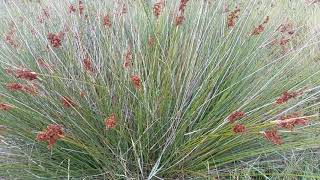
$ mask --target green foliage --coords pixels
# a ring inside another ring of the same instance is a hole
[[[0,102],[15,105],[13,109],[0,111],[0,123],[6,127],[3,137],[5,157],[0,167],[0,177],[32,179],[37,178],[139,179],[200,177],[217,177],[214,170],[241,167],[258,157],[284,152],[315,148],[319,146],[319,129],[317,112],[319,93],[319,64],[312,53],[319,44],[319,32],[311,31],[308,13],[312,15],[312,7],[299,2],[289,4],[284,2],[272,3],[268,1],[203,1],[189,0],[184,12],[179,11],[179,1],[167,1],[157,19],[154,15],[154,2],[141,0],[116,3],[109,1],[83,1],[84,11],[80,13],[78,3],[73,4],[76,12],[69,13],[70,4],[56,1],[20,4],[6,4],[7,16],[2,33],[5,37],[9,33],[17,47],[13,47],[10,41],[4,42],[0,50],[1,75]],[[63,126],[64,137],[60,137],[50,150],[47,143],[36,140],[37,135],[52,123]],[[308,119],[308,125],[289,130],[278,127],[274,121],[295,112]],[[246,126],[246,133],[233,133],[234,125],[227,120],[234,111],[243,111],[247,115],[236,122]],[[6,69],[16,70],[23,68],[37,73],[39,79],[28,81],[7,73]],[[277,128],[284,144],[275,145],[265,139],[262,131]],[[38,92],[10,91],[5,85],[15,82],[32,87]],[[274,102],[286,91],[299,92],[298,96],[281,105]],[[228,15],[239,5],[241,11],[234,27],[228,27]],[[49,33],[57,34],[64,31],[61,37],[61,47],[55,47],[48,37]],[[113,128],[106,128],[105,121],[114,113],[117,125]],[[264,22],[268,15],[269,19],[260,35],[252,35],[254,29]],[[280,32],[281,24],[291,24],[293,33]],[[132,80],[134,74],[141,80],[140,90]],[[105,15],[110,17],[111,27],[102,24]],[[176,25],[176,18],[181,14],[185,18],[181,25]],[[73,105],[66,107],[64,97],[70,98]],[[83,62],[86,58],[91,62],[92,70]],[[303,18],[298,12],[297,8],[306,10]],[[281,38],[289,39],[287,43],[281,45]],[[229,6],[229,12],[224,11],[225,6]]]

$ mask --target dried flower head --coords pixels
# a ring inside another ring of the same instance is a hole
[[[130,66],[132,66],[132,53],[130,48],[129,47],[124,56],[124,67],[127,68]]]
[[[112,25],[109,15],[105,15],[102,20],[103,21],[103,25],[110,28]]]
[[[291,99],[296,97],[301,93],[295,92],[291,92],[285,91],[285,93],[284,91],[280,97],[276,99],[276,104],[283,104],[285,103]]]
[[[245,115],[245,113],[241,111],[237,111],[233,112],[233,113],[229,115],[228,119],[230,123],[234,123],[235,121],[244,117]]]
[[[62,37],[57,34],[49,33],[47,38],[53,47],[58,48],[62,45],[61,42],[62,40],[61,39]]]
[[[160,15],[161,13],[161,12],[164,7],[165,3],[163,0],[161,0],[161,1],[154,4],[153,8],[153,12],[157,19]]]
[[[281,138],[277,131],[278,130],[267,130],[263,132],[264,136],[267,140],[272,142],[273,144],[278,145],[279,145],[283,143]]]
[[[190,0],[180,0],[179,9],[180,12],[184,13],[185,9],[187,5],[187,2]]]
[[[83,60],[83,64],[86,71],[93,72],[94,70],[92,61],[90,57],[88,56]]]
[[[175,21],[175,25],[177,26],[182,25],[182,24],[185,19],[184,15],[181,14],[181,15],[176,16]]]
[[[294,113],[286,116],[282,116],[279,121],[278,119],[276,122],[279,127],[288,129],[293,130],[294,127],[298,125],[305,126],[303,125],[307,125],[308,121],[308,119],[304,117],[299,117],[298,114]]]
[[[141,80],[139,76],[137,75],[132,75],[131,78],[132,83],[134,87],[138,90],[142,89],[141,88]]]
[[[47,128],[37,134],[36,139],[38,141],[44,141],[48,142],[48,149],[51,149],[58,139],[63,138],[64,136],[64,134],[62,130],[62,126],[58,125],[51,124],[47,126]]]
[[[112,113],[109,117],[105,119],[105,126],[107,129],[114,128],[115,128],[116,124],[116,118],[114,113]]]
[[[15,106],[10,104],[2,103],[0,103],[0,110],[2,110],[6,111],[14,108]]]
[[[240,8],[238,5],[235,10],[230,12],[227,19],[227,24],[228,28],[230,28],[234,27],[236,23],[236,19],[239,17],[240,13]]]
[[[5,85],[8,90],[13,91],[22,91],[24,86],[22,84],[18,83],[8,83]]]
[[[237,124],[232,128],[234,129],[232,129],[234,133],[244,133],[246,131],[246,127],[242,124]]]
[[[27,70],[23,69],[21,70],[17,70],[15,71],[15,75],[18,79],[19,78],[31,81],[37,79],[37,75],[38,77],[37,73],[30,70]]]
[[[265,23],[266,24],[267,24],[269,20],[269,16],[267,16],[263,22],[262,24],[261,24],[257,27],[255,27],[252,33],[252,35],[257,35],[261,34],[264,30]]]

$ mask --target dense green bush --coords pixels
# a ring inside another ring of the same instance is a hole
[[[243,165],[253,159],[288,151],[298,151],[319,147],[319,129],[317,112],[319,95],[319,63],[313,53],[319,44],[319,34],[310,30],[308,15],[316,7],[300,2],[291,3],[250,0],[238,2],[201,0],[161,1],[98,1],[76,1],[69,3],[58,1],[5,4],[7,12],[3,22],[3,44],[0,50],[1,74],[0,99],[0,122],[2,126],[5,157],[0,167],[0,176],[21,179],[48,178],[111,179],[146,179],[206,177],[216,177],[219,170]],[[220,178],[229,174],[220,173]]]

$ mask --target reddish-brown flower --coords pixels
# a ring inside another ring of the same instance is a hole
[[[233,132],[236,133],[244,133],[246,131],[246,127],[242,124],[236,124],[233,128]]]
[[[34,95],[38,94],[38,90],[36,86],[34,85],[29,86],[25,85],[25,87],[24,85],[22,91],[24,91],[24,92],[29,94]]]
[[[180,0],[179,9],[180,12],[184,13],[185,9],[187,5],[187,2],[190,0]]]
[[[177,16],[176,15],[175,22],[176,26],[182,25],[182,24],[185,19],[184,15],[182,14]]]
[[[112,25],[110,18],[107,14],[106,16],[103,17],[103,25],[110,28]]]
[[[254,28],[253,33],[252,31],[252,35],[257,35],[261,34],[264,30],[264,26],[262,25],[257,26],[259,27]]]
[[[290,100],[291,99],[296,97],[300,94],[297,92],[291,92],[285,91],[280,97],[276,99],[276,104],[283,104]]]
[[[71,98],[65,96],[64,95],[61,99],[62,102],[64,107],[67,108],[74,107],[76,105],[72,100]]]
[[[132,65],[132,53],[130,49],[130,47],[125,54],[124,57],[125,61],[124,62],[124,67],[127,68]]]
[[[48,142],[48,149],[51,149],[58,139],[63,138],[64,136],[64,134],[62,130],[62,127],[59,125],[58,125],[51,124],[47,126],[47,128],[37,134],[36,139],[38,141],[44,141]]]
[[[105,125],[107,129],[114,128],[115,128],[116,124],[116,118],[114,113],[112,113],[109,117],[105,119]]]
[[[0,103],[0,110],[2,110],[6,111],[11,109],[15,107],[16,106],[10,105],[12,104]]]
[[[164,2],[163,0],[162,1],[155,3],[153,7],[153,11],[154,15],[158,18],[160,16],[162,9],[163,8],[165,3]]]
[[[279,134],[278,134],[277,130],[267,130],[263,132],[264,134],[264,136],[267,140],[272,142],[273,144],[278,145],[282,144],[283,142]]]
[[[131,76],[131,80],[132,82],[134,87],[139,90],[141,89],[141,80],[139,76],[137,75],[133,75]]]
[[[48,37],[48,39],[53,47],[58,48],[62,45],[61,42],[62,40],[61,39],[62,37],[58,35],[53,33],[49,33],[47,39]]]
[[[92,62],[92,61],[88,56],[83,60],[83,64],[86,71],[93,72],[94,70]]]
[[[22,91],[24,86],[22,84],[16,83],[8,83],[7,85],[6,83],[6,88],[11,91]]]
[[[279,121],[278,119],[276,122],[279,127],[288,129],[292,130],[295,126],[300,125],[302,126],[307,125],[308,119],[303,117],[299,117],[298,115],[294,113],[294,114],[289,115],[285,116],[282,116]]]
[[[234,27],[236,23],[236,19],[239,17],[240,13],[240,8],[238,5],[235,10],[229,13],[227,20],[227,24],[228,28],[230,28]]]
[[[31,81],[37,79],[37,73],[29,70],[21,69],[23,70],[17,70],[15,71],[15,75],[18,79],[19,78]]]
[[[244,117],[245,115],[245,113],[241,111],[237,111],[233,112],[233,113],[229,115],[228,119],[230,123],[234,123],[235,121]]]

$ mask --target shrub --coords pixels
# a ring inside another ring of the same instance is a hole
[[[309,53],[314,51],[319,34],[311,34],[306,24],[281,3],[272,4],[268,1],[244,1],[240,2],[208,1],[118,1],[114,4],[110,1],[80,1],[64,3],[56,1],[35,3],[6,5],[8,17],[3,31],[4,39],[1,53],[0,122],[4,130],[3,141],[6,157],[1,167],[1,176],[13,178],[89,178],[114,179],[139,178],[144,179],[198,177],[215,176],[214,170],[227,169],[230,164],[239,165],[254,158],[289,151],[317,148],[319,143],[317,107],[319,95],[318,64]],[[300,7],[305,4],[294,3]]]

